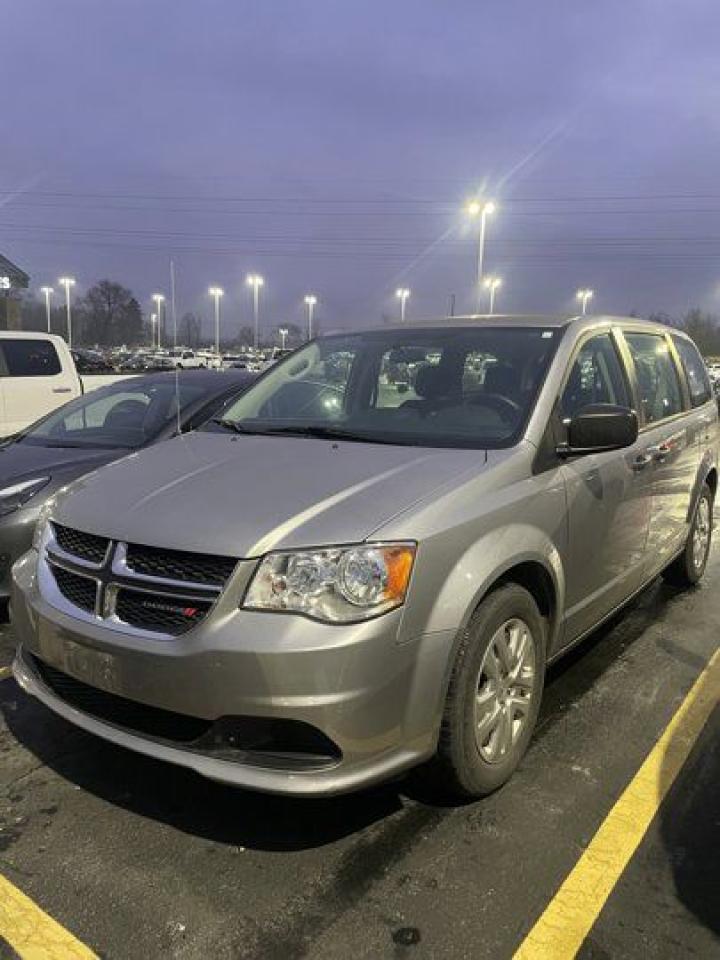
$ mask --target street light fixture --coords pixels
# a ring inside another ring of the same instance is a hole
[[[45,299],[46,312],[48,333],[51,333],[51,320],[50,301],[50,297],[54,292],[53,288],[48,286],[41,287],[41,291],[44,295]]]
[[[480,227],[477,264],[477,279],[478,299],[479,309],[481,309],[484,252],[486,232],[486,218],[494,213],[496,209],[496,204],[492,201],[473,200],[467,206],[467,213],[470,218],[480,217]]]
[[[68,277],[63,277],[58,280],[59,284],[65,288],[66,310],[67,320],[68,346],[72,348],[72,321],[71,312],[70,289],[76,282],[74,278]]]
[[[214,298],[215,339],[215,351],[219,358],[220,351],[220,299],[224,293],[223,289],[217,286],[209,287],[208,294]]]
[[[496,290],[502,286],[502,279],[499,277],[495,277],[491,276],[486,278],[483,283],[484,288],[488,290],[490,298],[489,305],[489,316],[494,314],[495,296]]]
[[[278,328],[278,332],[282,340],[281,347],[284,350],[286,346],[286,341],[289,331],[287,328]]]
[[[314,308],[317,303],[317,298],[314,294],[309,294],[304,297],[304,301],[307,307],[307,339],[311,341],[313,334],[313,320]]]
[[[264,284],[264,278],[256,274],[249,274],[246,279],[247,285],[253,288],[254,324],[254,346],[257,351],[259,344],[259,290]]]
[[[411,292],[409,288],[398,288],[396,291],[396,295],[400,301],[400,321],[402,324],[405,320],[406,310],[406,304]]]
[[[166,298],[162,293],[154,293],[151,298],[156,303],[157,325],[157,349],[160,349],[161,341],[161,331],[163,327],[163,305]]]
[[[582,315],[586,315],[587,305],[588,301],[592,299],[594,295],[594,291],[591,289],[579,289],[576,294],[576,298],[581,301]]]

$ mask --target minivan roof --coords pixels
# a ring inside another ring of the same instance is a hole
[[[603,323],[627,326],[643,327],[649,330],[662,330],[683,335],[681,331],[667,325],[637,317],[597,314],[580,315],[574,314],[534,315],[530,314],[512,315],[494,314],[492,315],[466,315],[421,319],[403,323],[396,321],[379,327],[375,326],[371,330],[426,330],[430,328],[463,328],[476,326],[565,328],[572,325],[576,328],[591,328]],[[351,331],[334,330],[326,335],[340,335]]]

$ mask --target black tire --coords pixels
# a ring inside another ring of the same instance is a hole
[[[696,505],[685,546],[682,552],[662,573],[663,579],[671,585],[679,587],[690,587],[698,583],[705,571],[712,539],[713,517],[713,493],[708,484],[704,484]],[[697,537],[701,529],[705,529],[706,539],[704,549],[698,554],[696,547]]]
[[[547,625],[530,593],[518,584],[507,584],[492,592],[477,607],[461,639],[452,669],[441,726],[437,754],[426,770],[435,788],[454,799],[470,799],[484,796],[496,790],[511,777],[527,748],[537,720],[544,682],[547,635]],[[534,672],[527,696],[527,714],[506,754],[491,762],[482,754],[489,749],[489,742],[481,746],[476,735],[476,702],[484,675],[482,671],[491,656],[488,651],[501,628],[513,620],[522,621],[529,629],[534,649]]]

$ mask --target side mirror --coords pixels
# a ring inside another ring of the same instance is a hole
[[[636,413],[629,408],[610,404],[593,404],[581,408],[574,416],[563,422],[567,428],[567,442],[557,446],[557,454],[562,457],[568,457],[615,450],[629,447],[636,441],[638,434],[638,423]]]

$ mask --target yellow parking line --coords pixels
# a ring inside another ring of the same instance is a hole
[[[653,818],[688,757],[709,716],[720,699],[720,651],[717,651],[697,681],[635,776],[612,809],[587,848],[515,954],[513,960],[573,960],[627,864],[643,838]]]
[[[11,667],[0,667],[0,681],[9,678],[11,675]]]
[[[24,894],[0,875],[0,948],[3,938],[23,960],[90,960],[97,959],[96,955],[38,907]]]

